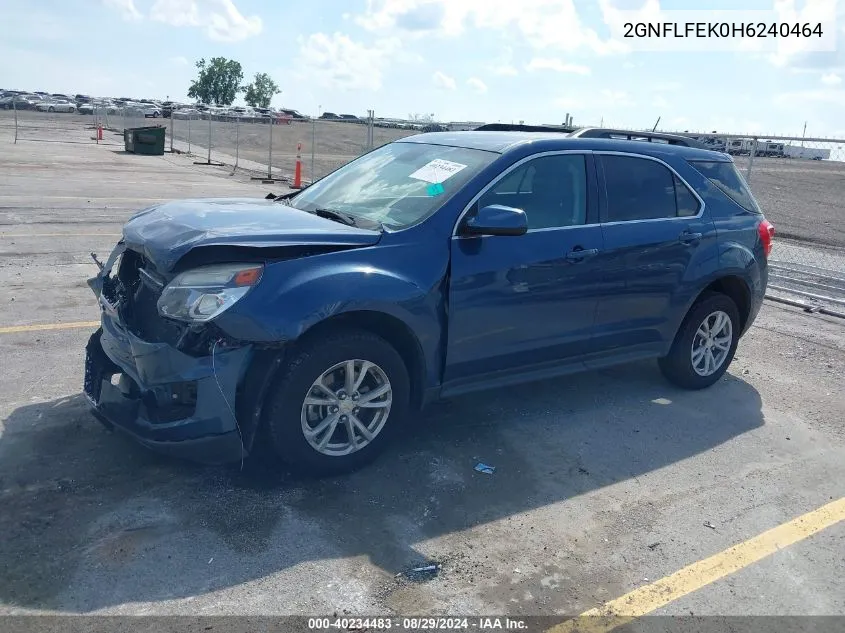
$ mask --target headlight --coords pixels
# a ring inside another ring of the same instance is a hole
[[[263,270],[263,265],[245,264],[226,264],[203,267],[186,271],[180,274],[165,287],[157,303],[159,312],[162,316],[190,322],[204,322],[212,320],[239,300],[254,286],[260,281]]]

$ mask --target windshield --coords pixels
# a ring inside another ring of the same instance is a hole
[[[307,211],[326,209],[337,211],[379,222],[388,227],[400,228],[412,225],[429,216],[475,175],[496,158],[498,154],[481,150],[417,143],[394,142],[377,149],[355,160],[317,182],[289,200],[292,205]]]

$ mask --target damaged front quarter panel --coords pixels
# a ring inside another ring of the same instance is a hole
[[[118,259],[122,256],[126,249],[125,243],[121,240],[116,246],[104,264],[99,261],[95,253],[91,253],[92,258],[99,268],[98,274],[87,280],[87,284],[95,294],[102,309],[106,311],[112,316],[116,316],[119,302],[121,298],[121,291],[117,286],[118,282],[110,275]]]

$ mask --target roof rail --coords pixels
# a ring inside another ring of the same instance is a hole
[[[707,145],[693,138],[687,136],[655,132],[613,129],[607,128],[582,128],[570,135],[575,138],[597,138],[631,140],[647,142],[661,142],[669,144],[704,149],[709,149]]]
[[[712,147],[690,136],[657,132],[586,127],[578,128],[567,126],[510,124],[502,123],[480,125],[475,131],[511,131],[534,132],[555,132],[565,134],[573,138],[597,138],[627,140],[664,143],[674,145],[703,149],[712,149]]]

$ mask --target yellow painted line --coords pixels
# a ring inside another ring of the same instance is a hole
[[[100,237],[119,237],[123,234],[117,233],[33,233],[31,234],[0,234],[0,238],[27,238],[50,237]]]
[[[546,633],[607,632],[663,607],[672,602],[718,580],[745,568],[777,552],[844,520],[845,516],[845,496],[710,557],[691,564],[672,574],[608,602],[600,608],[594,608],[549,629]]]
[[[99,327],[100,321],[84,321],[82,322],[74,322],[60,323],[11,326],[0,327],[0,334],[16,333],[23,332],[72,329]]]

